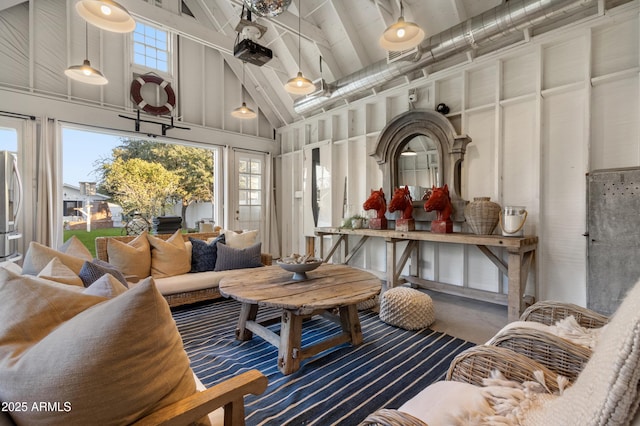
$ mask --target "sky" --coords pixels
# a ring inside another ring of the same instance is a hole
[[[121,144],[120,137],[101,133],[97,133],[63,127],[62,132],[63,158],[63,179],[64,183],[79,187],[79,182],[97,182],[98,176],[93,172],[96,167],[95,162],[100,159],[110,157],[113,148]],[[0,128],[0,150],[17,151],[17,135],[15,130],[10,129]]]
[[[103,158],[109,158],[113,148],[121,144],[120,137],[101,133],[89,132],[75,129],[63,128],[62,133],[63,157],[63,182],[77,187],[80,182],[94,182],[98,180],[98,176],[93,172],[96,167],[95,162]]]

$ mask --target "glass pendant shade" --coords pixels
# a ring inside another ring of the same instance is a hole
[[[285,85],[285,90],[290,93],[294,94],[303,95],[309,94],[315,90],[315,86],[312,81],[303,76],[302,72],[299,71],[296,77],[289,79]]]
[[[125,8],[113,0],[82,0],[76,3],[76,9],[79,15],[91,24],[108,31],[120,33],[127,33],[133,31],[136,25],[135,21]]]
[[[64,71],[65,75],[70,78],[77,81],[89,84],[98,85],[104,85],[108,83],[108,79],[98,70],[92,67],[89,60],[85,59],[83,62],[83,65],[77,65],[71,66]]]
[[[251,119],[256,117],[257,116],[255,112],[251,109],[247,107],[245,102],[242,102],[242,106],[235,109],[231,112],[231,115],[236,118],[247,119]]]

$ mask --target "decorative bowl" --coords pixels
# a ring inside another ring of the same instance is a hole
[[[276,261],[277,265],[286,271],[293,272],[294,274],[292,279],[298,281],[307,279],[306,272],[314,270],[320,266],[323,262],[321,259],[311,258],[304,263],[287,263],[280,260]]]

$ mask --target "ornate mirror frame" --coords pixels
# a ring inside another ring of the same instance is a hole
[[[433,111],[417,109],[408,111],[393,118],[384,128],[381,132],[376,143],[375,150],[369,154],[375,158],[383,173],[383,189],[388,198],[393,194],[393,190],[399,185],[398,178],[398,159],[405,145],[414,137],[418,135],[425,135],[434,141],[438,150],[439,160],[438,181],[448,185],[450,196],[454,209],[453,221],[464,221],[463,211],[466,201],[461,198],[461,166],[467,146],[472,140],[466,135],[458,135],[452,124],[444,115]],[[415,220],[431,220],[430,218],[422,217],[425,213],[422,208],[414,210]],[[419,200],[413,200],[422,206],[423,202]]]

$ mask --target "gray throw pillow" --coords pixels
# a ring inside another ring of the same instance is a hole
[[[251,246],[244,249],[234,249],[218,242],[217,245],[217,259],[214,271],[220,271],[247,268],[251,268],[263,266],[261,262],[261,241]]]
[[[210,243],[200,239],[189,237],[189,239],[192,245],[191,270],[190,272],[197,272],[214,271],[217,259],[217,243],[219,242],[225,245],[225,235],[223,234],[216,238]]]
[[[88,287],[105,274],[110,274],[123,284],[124,286],[128,288],[128,284],[123,274],[107,262],[102,261],[98,259],[94,259],[91,263],[85,261],[80,271],[79,276],[83,283],[84,287]]]

